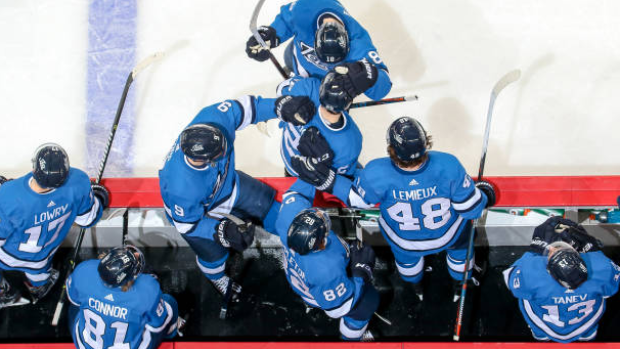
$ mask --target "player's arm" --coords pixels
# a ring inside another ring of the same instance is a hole
[[[506,285],[508,288],[516,298],[525,299],[532,298],[527,289],[527,284],[525,280],[521,266],[521,262],[532,255],[528,252],[527,252],[509,268],[503,271],[504,280]]]
[[[80,292],[79,291],[79,285],[80,279],[86,277],[91,277],[87,275],[84,275],[83,271],[86,261],[77,266],[71,274],[67,279],[65,284],[67,296],[68,299],[73,306],[79,307],[82,301]]]
[[[272,27],[280,41],[280,42],[284,42],[291,38],[294,34],[295,23],[294,22],[294,15],[292,11],[294,6],[293,2],[290,3],[283,5],[280,9],[280,13],[276,16],[274,20],[270,25],[271,29]]]
[[[465,219],[476,219],[480,217],[484,209],[490,205],[486,194],[481,191],[478,186],[466,172],[460,163],[455,158],[455,167],[454,176],[451,183],[451,200],[453,209]]]
[[[322,284],[311,287],[310,292],[321,308],[330,318],[339,318],[348,314],[353,309],[355,302],[359,296],[361,290],[362,280],[358,278],[349,278],[346,274],[346,270],[337,271],[340,275]]]
[[[292,4],[281,6],[281,11],[270,26],[262,26],[258,28],[258,33],[266,45],[272,49],[279,46],[281,42],[286,41],[293,36],[294,33],[292,29],[293,25],[292,14],[290,10]],[[269,52],[262,47],[256,38],[252,34],[246,42],[246,52],[247,56],[260,62],[266,61],[269,57]]]
[[[150,287],[157,296],[150,298],[152,304],[149,311],[145,315],[146,322],[145,325],[146,330],[152,333],[160,333],[167,330],[176,320],[172,305],[167,302],[162,296],[162,293],[156,281],[151,276],[145,275],[153,280],[148,280],[154,287]]]
[[[75,223],[86,228],[90,227],[96,224],[100,219],[104,209],[109,205],[109,194],[106,188],[102,184],[91,183],[84,173],[84,178],[80,184],[82,196],[78,208],[78,213],[75,220]]]
[[[259,96],[254,96],[246,95],[234,100],[223,101],[217,108],[221,113],[228,114],[234,121],[234,130],[239,131],[251,124],[255,124],[276,118],[297,125],[304,125],[311,120],[316,111],[316,107],[312,101],[306,96],[284,96],[276,98],[263,98]]]
[[[591,252],[591,254],[600,254],[604,262],[608,263],[606,266],[607,272],[605,274],[609,276],[604,280],[603,293],[603,297],[607,298],[612,296],[618,292],[620,281],[620,267],[615,263],[604,255],[602,251],[597,251],[595,252]]]

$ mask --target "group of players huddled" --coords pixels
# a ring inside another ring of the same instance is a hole
[[[466,261],[467,243],[473,221],[496,202],[493,184],[483,181],[474,182],[454,155],[432,150],[432,138],[418,121],[409,117],[396,118],[387,131],[387,157],[376,159],[363,166],[357,161],[362,148],[362,135],[348,110],[354,98],[363,94],[376,101],[386,96],[392,87],[388,71],[365,29],[335,0],[299,0],[284,6],[271,25],[259,29],[263,41],[272,48],[292,38],[284,54],[291,77],[278,85],[277,98],[246,96],[217,103],[202,109],[176,139],[159,174],[161,192],[167,217],[196,254],[197,266],[225,299],[237,300],[242,288],[225,273],[230,250],[243,251],[253,243],[256,224],[280,238],[283,247],[285,275],[291,287],[309,307],[320,308],[331,318],[340,318],[340,333],[344,340],[365,340],[373,338],[367,326],[379,303],[379,295],[372,283],[375,255],[371,247],[359,241],[350,246],[331,230],[330,216],[320,208],[312,207],[316,190],[332,193],[349,207],[366,208],[380,206],[379,228],[392,251],[401,279],[413,284],[412,298],[423,298],[424,256],[446,250],[448,270],[458,288],[466,268],[475,271],[474,257]],[[2,277],[1,270],[23,271],[32,303],[45,296],[59,278],[59,272],[51,267],[52,258],[74,222],[85,228],[96,224],[108,202],[108,192],[103,186],[91,183],[85,173],[69,166],[68,154],[57,144],[47,143],[35,150],[32,173],[10,181],[0,175],[0,307],[25,304],[25,298]],[[605,306],[605,298],[617,292],[620,269],[600,251],[602,245],[575,222],[553,217],[535,230],[531,250],[505,272],[507,286],[519,300],[519,305],[535,339],[563,342],[593,339]],[[157,279],[143,272],[144,255],[134,246],[124,246],[78,265],[66,282],[70,303],[69,320],[71,334],[78,348],[156,348],[163,339],[175,336],[182,322],[175,299],[161,292]],[[278,203],[275,189],[235,168],[234,140],[237,130],[278,117],[282,131],[281,155],[288,176],[298,177]],[[265,62],[270,54],[251,36],[245,47],[248,57]]]

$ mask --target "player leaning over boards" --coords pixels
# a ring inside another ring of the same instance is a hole
[[[296,125],[284,122],[279,122],[282,129],[281,157],[285,165],[287,175],[298,176],[297,172],[292,168],[291,160],[294,156],[299,155],[315,158],[337,169],[337,173],[352,176],[357,168],[359,155],[362,148],[362,135],[357,125],[347,110],[355,96],[350,96],[343,88],[344,75],[334,72],[329,72],[322,81],[316,78],[305,78],[297,77],[289,79],[280,84],[277,89],[278,95],[291,96],[309,96],[313,103],[319,106],[311,121],[304,125]]]
[[[350,95],[357,95],[364,93],[373,100],[379,100],[388,94],[392,85],[387,67],[382,61],[367,32],[346,10],[337,0],[299,0],[283,6],[270,26],[260,28],[259,33],[266,43],[272,48],[276,47],[282,42],[293,39],[287,48],[285,54],[285,63],[295,74],[304,77],[313,76],[320,79],[337,66],[341,66],[340,70],[346,74],[346,87]],[[263,62],[269,58],[268,52],[262,49],[253,35],[247,42],[246,51],[249,57]]]
[[[157,281],[152,275],[141,274],[145,261],[142,252],[132,245],[112,249],[99,260],[95,259],[86,261],[79,264],[66,282],[68,299],[72,303],[69,312],[69,329],[77,348],[82,349],[120,348],[127,349],[153,349],[158,347],[163,339],[172,338],[177,334],[178,326],[185,322],[178,317],[178,308],[176,300],[168,294],[163,294]]]
[[[583,227],[569,220],[556,217],[552,217],[535,229],[530,251],[525,254],[504,272],[505,282],[513,294],[518,300],[520,309],[535,339],[542,341],[553,341],[565,343],[576,341],[589,341],[595,338],[600,320],[605,310],[605,299],[617,293],[620,280],[620,268],[604,255],[600,249],[603,243],[588,235]]]
[[[101,185],[91,183],[87,175],[81,170],[70,167],[68,155],[62,147],[54,143],[46,143],[37,148],[33,157],[33,171],[22,177],[8,181],[0,175],[0,308],[21,303],[19,292],[9,286],[7,280],[2,277],[2,270],[16,270],[24,273],[27,279],[26,284],[34,304],[45,296],[57,281],[60,272],[52,268],[52,258],[74,222],[83,227],[90,227],[98,221],[104,208],[108,206],[108,191]]]
[[[495,201],[495,194],[492,185],[483,181],[474,183],[456,157],[446,153],[431,150],[432,140],[417,120],[407,117],[401,117],[393,122],[387,132],[389,158],[380,158],[369,162],[365,168],[357,172],[353,181],[341,176],[334,176],[334,170],[321,163],[305,158],[298,158],[293,163],[301,178],[334,194],[349,206],[365,208],[380,204],[379,226],[394,255],[399,273],[404,280],[414,284],[418,297],[422,299],[422,290],[420,286],[424,269],[424,256],[446,250],[449,273],[456,282],[460,282],[464,270],[470,221],[479,217],[485,207],[491,207]],[[474,263],[473,259],[467,268],[472,269]]]
[[[350,249],[344,241],[331,231],[331,222],[326,212],[311,206],[313,200],[304,187],[299,187],[299,180],[284,194],[281,210],[276,224],[277,232],[283,244],[284,266],[287,279],[292,288],[304,301],[309,306],[324,310],[327,315],[333,318],[340,318],[340,332],[344,340],[372,340],[374,336],[367,330],[368,322],[379,305],[379,296],[372,284],[372,272],[375,262],[375,254],[371,247],[354,245]],[[351,277],[347,273],[347,266],[351,271]]]
[[[240,287],[232,282],[225,273],[225,266],[230,247],[241,252],[253,242],[254,226],[240,226],[221,214],[232,214],[243,219],[261,223],[269,232],[275,232],[274,225],[280,204],[276,202],[274,189],[242,172],[235,170],[235,160],[234,147],[235,133],[249,125],[278,117],[283,121],[298,124],[306,124],[315,113],[315,106],[307,96],[272,99],[250,96],[245,96],[235,100],[229,100],[203,108],[180,135],[167,156],[164,166],[159,172],[161,194],[167,216],[197,255],[197,262],[200,269],[222,295],[229,295],[229,290],[239,291]]]

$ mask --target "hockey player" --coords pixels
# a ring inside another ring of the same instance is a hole
[[[2,275],[1,270],[14,270],[25,273],[27,285],[33,304],[44,297],[56,283],[59,273],[52,265],[53,256],[66,236],[74,222],[83,227],[90,227],[98,221],[104,208],[108,205],[108,191],[101,185],[91,183],[88,176],[81,170],[70,167],[68,155],[62,147],[54,143],[46,143],[37,148],[32,159],[33,171],[22,177],[12,180],[0,180],[0,206],[0,307],[15,305],[20,299],[20,293],[9,285]]]
[[[156,279],[152,275],[141,274],[145,263],[143,254],[134,246],[129,245],[110,250],[101,260],[94,259],[80,263],[66,281],[68,299],[72,303],[69,312],[69,329],[77,348],[82,349],[122,348],[127,349],[153,349],[158,347],[163,339],[173,338],[177,333],[178,328],[184,321],[178,317],[178,308],[176,300],[168,294],[163,294]]]
[[[307,156],[326,163],[335,168],[337,173],[352,177],[357,168],[358,158],[362,148],[362,135],[357,125],[347,111],[353,99],[342,88],[345,76],[336,72],[329,72],[322,81],[315,78],[303,78],[297,77],[284,81],[277,89],[278,95],[293,96],[308,96],[318,107],[317,111],[311,121],[304,125],[296,125],[284,122],[279,123],[282,130],[281,156],[285,165],[287,174],[293,176],[298,176],[297,172],[291,167],[291,158],[297,155]]]
[[[209,106],[200,111],[178,138],[167,156],[164,166],[159,172],[161,194],[167,216],[197,255],[197,263],[200,269],[222,295],[229,296],[232,289],[237,294],[240,289],[225,273],[225,266],[230,247],[241,252],[253,242],[254,225],[238,225],[229,218],[229,214],[263,224],[268,231],[274,232],[275,219],[279,210],[279,203],[275,201],[275,190],[267,185],[236,169],[234,149],[235,132],[249,125],[277,117],[286,122],[302,125],[310,121],[316,108],[307,96],[267,99],[251,96],[245,96],[236,100],[229,100]]]
[[[331,222],[326,212],[312,207],[312,199],[296,191],[299,180],[284,194],[282,206],[276,225],[278,234],[284,246],[284,267],[287,279],[292,288],[308,306],[324,310],[327,315],[333,318],[340,318],[340,333],[344,340],[372,340],[372,334],[367,330],[368,322],[379,305],[379,296],[371,282],[375,259],[374,252],[370,246],[353,245],[350,250],[346,243],[331,231]],[[347,266],[351,271],[351,277],[347,273]]]
[[[293,166],[302,179],[335,195],[351,207],[368,208],[380,204],[379,226],[394,255],[398,271],[404,280],[414,284],[418,297],[422,298],[421,282],[424,269],[424,256],[447,250],[447,261],[449,273],[457,282],[461,280],[465,265],[468,235],[470,231],[470,220],[478,218],[485,207],[491,207],[495,202],[495,191],[490,183],[482,181],[474,183],[458,160],[453,155],[431,150],[432,139],[417,120],[407,117],[401,117],[393,122],[387,131],[387,138],[389,158],[380,158],[369,162],[365,168],[357,172],[353,181],[341,176],[335,176],[335,171],[322,163],[299,157],[293,159]],[[467,268],[471,270],[474,265],[473,257]]]
[[[367,32],[344,8],[337,0],[299,0],[280,7],[281,11],[270,26],[260,28],[259,33],[267,45],[271,48],[277,47],[280,43],[294,38],[285,51],[285,63],[296,75],[304,77],[314,76],[320,79],[337,66],[346,74],[347,89],[352,97],[364,93],[373,100],[379,100],[388,94],[392,85],[387,67],[378,54]],[[250,58],[263,62],[269,58],[269,53],[260,46],[252,35],[246,43],[246,52]]]
[[[548,221],[536,229],[542,228],[547,233],[535,235],[529,252],[527,252],[508,269],[504,273],[505,283],[518,300],[520,309],[535,339],[542,341],[553,341],[565,343],[576,341],[588,341],[594,339],[597,333],[598,323],[605,310],[605,299],[617,293],[620,276],[620,268],[604,255],[600,248],[600,242],[590,242],[597,239],[591,238],[584,242],[582,233],[577,231],[576,224],[566,229]],[[546,243],[541,249],[541,240]],[[545,240],[539,239],[544,235]]]

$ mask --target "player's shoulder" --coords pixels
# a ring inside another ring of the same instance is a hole
[[[97,270],[100,260],[96,259],[90,259],[92,260],[87,260],[78,264],[72,273],[72,277],[74,285],[76,285],[76,281],[77,279],[77,284],[81,284],[83,282],[88,283],[88,281],[81,281],[85,279],[90,279],[94,277],[100,277]]]
[[[393,170],[393,164],[390,158],[386,157],[383,157],[381,158],[374,159],[367,163],[368,164],[364,167],[369,171],[367,172],[385,171],[389,171]]]
[[[591,279],[602,280],[606,282],[611,274],[620,274],[620,267],[610,259],[601,251],[596,251],[594,252],[582,253],[581,255],[589,269],[589,273],[592,275]]]
[[[133,288],[136,293],[140,298],[142,307],[147,311],[151,309],[155,303],[159,301],[161,292],[160,284],[158,282],[154,277],[148,274],[140,274],[134,283]]]
[[[90,179],[88,175],[83,171],[74,167],[70,167],[69,174],[66,181],[64,185],[81,188],[85,187],[90,188]]]
[[[461,164],[457,157],[452,154],[444,152],[433,150],[429,150],[431,151],[428,151],[429,158],[430,158],[435,162],[440,163],[447,166],[461,166]]]
[[[11,195],[16,192],[23,190],[25,187],[24,183],[28,181],[32,176],[31,172],[23,176],[6,182],[0,186],[0,196]],[[10,200],[0,200],[0,204],[3,202],[8,203]]]

